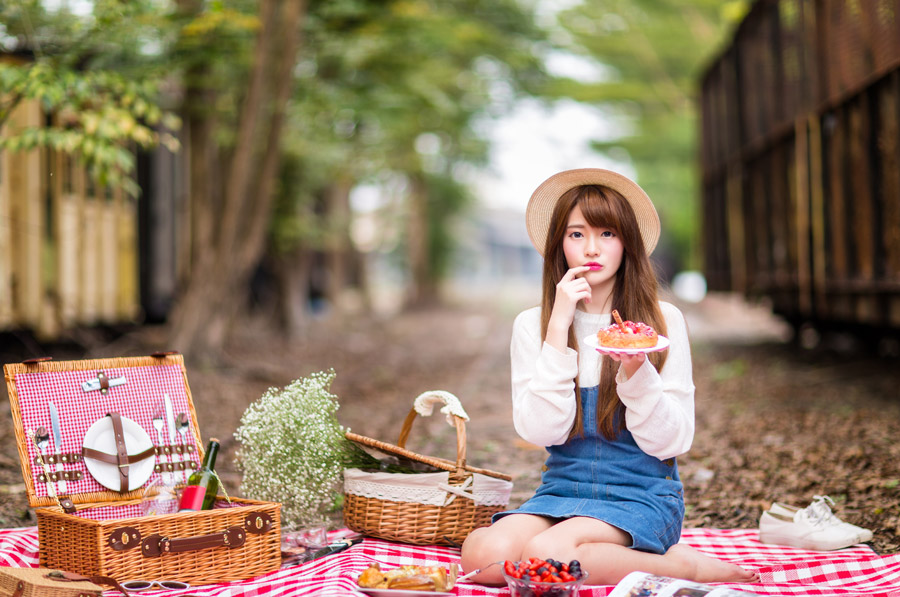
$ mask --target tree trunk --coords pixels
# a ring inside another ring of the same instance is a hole
[[[351,265],[352,277],[360,298],[362,311],[367,314],[373,313],[373,305],[370,285],[369,270],[370,265],[367,253],[359,252],[351,242]]]
[[[342,308],[342,297],[348,284],[349,272],[349,255],[351,242],[349,233],[350,217],[349,194],[352,186],[349,180],[339,178],[336,182],[329,186],[325,192],[326,224],[328,228],[328,236],[325,246],[325,260],[327,269],[326,292],[326,297],[329,303],[336,312],[340,313]]]
[[[276,259],[276,271],[278,287],[280,322],[288,337],[293,338],[300,337],[309,319],[309,308],[310,280],[313,257],[312,251],[301,247]]]
[[[420,308],[433,304],[439,300],[439,294],[434,277],[430,271],[428,232],[428,190],[427,185],[422,175],[412,175],[410,179],[410,187],[407,228],[408,252],[407,251],[410,279],[407,293],[406,308]]]
[[[192,196],[193,217],[197,219],[197,234],[192,240],[192,267],[187,287],[180,296],[170,319],[170,342],[173,349],[205,358],[215,358],[220,352],[232,321],[244,307],[248,282],[263,255],[273,196],[272,190],[280,159],[280,142],[285,110],[293,82],[292,69],[296,62],[300,25],[306,5],[304,0],[260,0],[261,27],[256,43],[246,96],[240,112],[235,145],[228,164],[206,173],[199,164],[191,164],[191,189],[199,194]],[[223,190],[221,211],[214,209],[215,199],[209,183],[222,173],[227,173],[227,182]],[[205,223],[214,222],[208,235]],[[185,100],[197,100],[196,96]]]

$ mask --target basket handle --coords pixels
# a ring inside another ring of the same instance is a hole
[[[147,557],[158,557],[166,553],[189,552],[224,546],[232,549],[240,547],[245,543],[246,534],[242,526],[233,526],[228,528],[223,532],[199,536],[180,538],[170,538],[157,534],[146,537],[142,542],[142,556]]]
[[[396,446],[404,449],[414,421],[418,415],[426,416],[431,414],[430,402],[434,402],[436,398],[447,406],[441,412],[447,412],[448,418],[452,417],[452,424],[456,427],[457,445],[456,467],[458,471],[466,469],[466,433],[465,422],[467,416],[456,397],[448,392],[440,391],[428,391],[416,398],[414,405],[404,420]]]

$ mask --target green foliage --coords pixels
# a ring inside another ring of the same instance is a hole
[[[341,0],[311,3],[305,29],[305,52],[297,70],[298,84],[290,116],[292,133],[286,140],[286,151],[294,168],[282,173],[282,190],[293,189],[294,206],[289,196],[283,196],[274,226],[276,238],[316,246],[321,229],[311,207],[314,198],[335,179],[367,182],[424,175],[428,182],[428,248],[430,273],[444,272],[453,249],[450,215],[470,205],[461,186],[452,182],[454,170],[462,163],[484,164],[488,146],[472,123],[491,110],[504,110],[517,94],[539,88],[547,78],[534,48],[544,40],[544,33],[534,25],[533,15],[515,0],[480,2],[469,0]],[[431,139],[434,150],[424,154],[415,147],[422,138]],[[505,102],[499,102],[494,91],[498,85],[510,92]],[[314,218],[316,225],[297,224],[296,218]],[[306,176],[299,186],[295,176],[299,168]]]
[[[159,71],[140,59],[140,44],[150,44],[153,30],[141,27],[157,11],[150,2],[123,3],[106,0],[95,3],[92,18],[80,18],[64,12],[47,13],[39,2],[32,1],[0,8],[0,21],[5,23],[8,49],[32,52],[32,58],[0,65],[0,124],[7,122],[13,110],[24,100],[38,101],[45,114],[54,115],[48,126],[10,128],[0,142],[0,150],[20,151],[44,147],[71,154],[84,163],[98,185],[123,188],[134,197],[140,192],[133,179],[134,147],[147,148],[162,144],[174,152],[178,149],[178,140],[169,132],[179,127],[179,118],[159,106]],[[125,42],[140,29],[143,35]]]
[[[571,35],[570,50],[593,58],[610,68],[610,75],[602,81],[588,83],[569,81],[549,87],[546,91],[550,96],[566,96],[605,107],[631,125],[629,135],[611,142],[595,143],[596,148],[613,156],[627,155],[635,166],[639,182],[654,200],[664,224],[664,237],[674,249],[677,258],[696,268],[699,257],[699,182],[697,178],[697,138],[698,130],[696,96],[698,77],[747,10],[748,2],[740,0],[589,0],[561,14],[561,23]]]
[[[319,178],[322,169],[317,167],[319,162],[316,155],[302,156],[289,149],[283,154],[278,184],[275,194],[274,210],[270,235],[270,241],[275,252],[279,254],[284,254],[299,246],[315,249],[323,249],[327,236],[327,226],[322,215],[316,212],[316,197],[313,192],[323,187],[328,182]]]
[[[179,75],[185,87],[202,90],[195,98],[196,103],[182,106],[188,114],[199,115],[216,123],[214,134],[218,143],[227,151],[233,147],[239,109],[243,100],[255,42],[260,25],[257,3],[239,0],[205,3],[197,14],[174,13],[171,17],[172,38],[166,62],[168,67]],[[185,102],[191,102],[191,96]]]
[[[465,0],[310,0],[304,24],[301,59],[295,71],[296,87],[288,111],[283,147],[286,167],[282,169],[272,233],[278,251],[301,245],[321,246],[326,232],[313,206],[335,179],[360,182],[422,174],[449,179],[460,162],[484,163],[487,146],[473,126],[475,118],[509,104],[498,101],[493,89],[499,84],[509,92],[507,103],[518,93],[539,88],[546,78],[533,47],[544,39],[530,12],[515,0],[478,1]],[[200,115],[214,126],[213,135],[224,156],[232,152],[256,35],[261,25],[257,2],[250,0],[220,0],[202,3],[198,12],[181,11],[179,2],[97,0],[89,17],[45,8],[40,0],[0,4],[4,49],[31,51],[35,60],[0,71],[1,121],[19,100],[38,99],[46,111],[62,116],[50,129],[16,131],[3,140],[3,149],[16,150],[45,146],[75,153],[88,164],[98,183],[124,186],[134,193],[132,148],[164,143],[174,149],[175,138],[161,130],[178,126],[162,106],[180,99],[160,92],[182,86],[202,92],[181,95],[198,100],[195,104],[179,106],[189,116]],[[464,207],[444,185],[430,201],[430,252],[436,272],[442,268],[452,244],[446,228],[447,214]],[[438,141],[438,150],[422,156],[415,145],[424,134]]]

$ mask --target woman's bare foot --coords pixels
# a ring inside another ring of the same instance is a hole
[[[666,552],[665,557],[675,559],[684,571],[684,576],[679,575],[679,577],[703,583],[716,582],[734,582],[751,583],[760,581],[757,572],[747,570],[737,565],[707,556],[686,545],[676,544]]]

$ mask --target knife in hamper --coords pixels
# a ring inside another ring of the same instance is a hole
[[[54,403],[51,400],[49,407],[52,429],[54,437],[54,451],[56,455],[56,460],[55,471],[59,472],[63,472],[63,466],[61,461],[61,457],[63,453],[61,429],[58,413]],[[60,494],[65,494],[67,490],[65,481],[60,473],[60,477],[57,486]]]
[[[170,456],[171,466],[175,467],[176,461],[174,449],[176,441],[176,430],[173,406],[170,398],[168,394],[164,392],[164,400],[167,423],[168,428],[169,442],[172,451]],[[173,484],[176,483],[176,474],[173,469],[172,476],[172,480]]]

